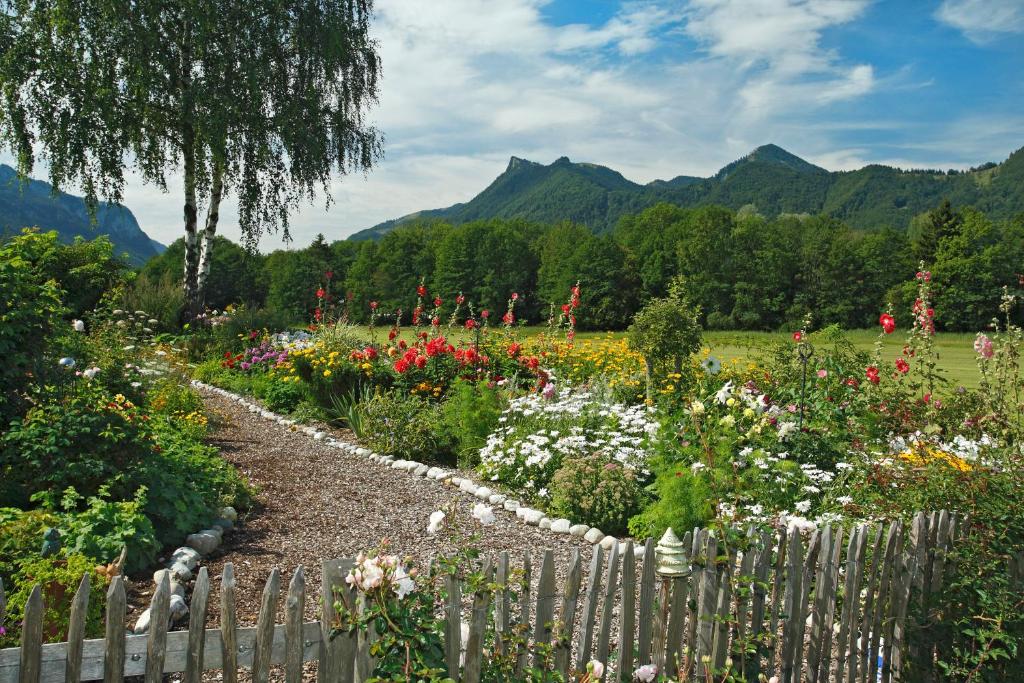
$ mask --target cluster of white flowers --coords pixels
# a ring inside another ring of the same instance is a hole
[[[504,481],[532,488],[538,480],[554,474],[547,469],[556,468],[566,457],[576,457],[600,452],[627,468],[646,472],[647,448],[659,428],[652,409],[644,405],[634,406],[602,403],[586,392],[564,387],[549,401],[535,394],[513,399],[499,419],[501,424],[489,437],[480,452],[481,472],[493,481]],[[585,428],[579,422],[596,426]]]
[[[356,559],[356,565],[345,579],[347,584],[364,591],[370,591],[381,587],[388,583],[399,598],[403,598],[414,590],[415,584],[412,574],[401,565],[397,555],[381,555],[369,556],[361,552]]]

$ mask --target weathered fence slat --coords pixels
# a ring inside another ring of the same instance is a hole
[[[716,600],[715,625],[712,644],[711,661],[713,666],[716,671],[723,669],[728,655],[729,619],[731,611],[732,597],[733,568],[735,564],[736,554],[731,548],[726,556],[726,562],[720,569],[716,568],[718,575],[718,592]]]
[[[769,642],[770,652],[768,652],[766,677],[770,678],[774,675],[776,668],[776,662],[779,658],[782,649],[778,631],[778,624],[780,617],[779,608],[784,602],[784,572],[787,566],[788,536],[786,529],[780,529],[776,543],[777,549],[774,570],[769,618]]]
[[[621,591],[619,617],[620,622],[617,664],[618,680],[627,683],[632,681],[634,646],[634,635],[636,608],[636,580],[634,547],[632,541],[627,541],[623,557]]]
[[[783,609],[785,614],[785,620],[783,626],[783,638],[781,652],[781,680],[785,683],[793,682],[794,652],[800,647],[796,641],[798,630],[795,623],[799,616],[799,603],[802,593],[803,563],[804,565],[803,547],[799,530],[794,528],[789,533],[786,567],[785,592]]]
[[[462,679],[465,683],[479,683],[481,678],[485,632],[487,621],[487,615],[490,605],[490,594],[486,586],[491,581],[493,572],[491,561],[487,559],[482,569],[483,585],[480,589],[474,593],[472,612],[468,638],[466,646],[465,663]],[[553,572],[553,560],[552,563],[552,590],[554,585]],[[549,561],[546,555],[544,563]]]
[[[519,599],[520,616],[519,623],[524,640],[528,636],[530,629],[530,622],[531,606],[530,602],[532,571],[530,552],[525,550],[523,558],[523,581]],[[525,643],[519,646],[516,661],[516,675],[520,676],[525,670],[528,653]]]
[[[844,586],[842,610],[840,616],[840,627],[836,642],[836,664],[835,683],[845,682],[847,671],[847,658],[851,645],[851,641],[855,636],[855,630],[860,599],[860,585],[865,546],[868,528],[862,525],[854,529],[849,538],[846,557],[846,573]]]
[[[43,604],[40,586],[35,584],[25,604],[22,626],[20,661],[20,683],[39,683],[41,671],[43,616]]]
[[[753,575],[752,593],[751,600],[749,637],[756,645],[754,652],[750,656],[745,655],[743,671],[746,679],[757,681],[761,670],[761,659],[766,656],[768,651],[761,642],[765,614],[767,591],[766,587],[771,566],[771,561],[773,546],[773,537],[768,531],[761,535],[757,550]],[[752,555],[755,550],[751,549]]]
[[[748,636],[747,627],[750,601],[751,603],[754,566],[756,555],[756,536],[753,528],[749,528],[746,539],[746,543],[735,582],[736,604],[736,618],[733,633],[733,650],[737,650],[737,645],[746,641]],[[735,662],[739,672],[745,671],[745,651],[737,652],[740,661]]]
[[[161,683],[169,623],[169,600],[170,596],[169,573],[164,572],[153,596],[150,608],[150,618],[147,648],[147,664],[145,670],[145,683]]]
[[[317,671],[317,680],[321,683],[351,683],[354,679],[354,664],[357,636],[354,631],[347,630],[331,638],[331,632],[339,615],[335,607],[336,599],[348,613],[355,610],[355,589],[346,585],[344,579],[354,565],[354,560],[346,558],[325,561],[322,566],[320,638],[319,647],[320,658]]]
[[[831,557],[829,561],[827,576],[827,581],[824,606],[823,640],[821,646],[818,675],[816,680],[824,682],[830,680],[837,601],[837,595],[842,554],[842,543],[844,535],[844,529],[839,527],[833,540]]]
[[[578,549],[574,549],[565,583],[559,617],[559,628],[556,636],[554,658],[555,670],[563,674],[567,673],[571,650],[572,636],[575,623],[575,616],[582,576],[581,571],[581,557]]]
[[[305,579],[303,566],[299,565],[295,571],[289,583],[285,606],[285,675],[286,683],[299,683],[302,679],[303,649],[303,620],[305,600]]]
[[[104,683],[121,683],[124,677],[125,653],[125,641],[126,637],[124,625],[126,609],[126,596],[123,577],[119,575],[113,578],[107,592],[107,600],[105,618],[105,641],[103,669],[103,675]]]
[[[81,680],[82,650],[87,616],[90,587],[89,572],[84,573],[72,602],[70,614],[67,640],[68,646],[65,673],[65,680],[77,682]]]
[[[704,561],[700,560],[706,540],[706,532],[696,528],[685,534],[682,540],[682,548],[689,548],[689,557],[690,571],[687,604],[687,622],[684,654],[685,660],[682,667],[683,673],[683,678],[689,677],[693,671],[696,651],[698,605],[700,588],[703,581]]]
[[[597,653],[596,657],[600,662],[607,663],[610,649],[610,638],[616,591],[618,582],[619,560],[619,547],[617,542],[612,547],[609,557],[605,587],[605,596],[601,613],[601,619],[597,645]]]
[[[534,642],[540,644],[552,641],[555,602],[557,594],[555,580],[554,556],[552,549],[547,549],[544,553],[541,565],[541,570],[538,582],[535,622],[534,627]],[[540,667],[544,658],[541,648],[536,649],[534,662],[535,666]]]
[[[640,583],[638,645],[638,665],[645,665],[651,663],[651,633],[654,610],[655,582],[655,561],[654,542],[653,538],[648,538],[645,544],[642,562],[642,570]]]
[[[457,681],[459,677],[459,672],[461,641],[461,589],[458,577],[453,574],[448,574],[445,578],[447,597],[445,612],[446,621],[444,630],[445,644],[445,655],[449,676]]]
[[[593,631],[595,622],[598,597],[601,586],[601,569],[603,565],[603,548],[599,545],[594,546],[588,578],[587,589],[584,599],[583,611],[581,628],[578,639],[576,666],[577,670],[583,670],[589,659],[593,641]]]
[[[252,672],[252,678],[255,683],[266,683],[269,679],[269,671],[271,659],[271,646],[273,637],[274,623],[280,588],[280,571],[274,567],[265,585],[261,599],[261,605],[257,621],[257,633]]]
[[[856,647],[856,656],[851,655],[851,663],[852,673],[850,679],[851,683],[855,680],[853,676],[861,683],[866,683],[868,674],[868,658],[870,654],[870,644],[869,639],[872,623],[877,582],[883,560],[883,544],[885,536],[885,526],[879,525],[876,529],[872,550],[871,569],[868,580],[865,584],[866,594],[862,614],[859,637],[854,637],[853,643]]]
[[[509,578],[509,554],[506,550],[499,553],[496,576],[496,582],[499,587],[495,602],[495,651],[499,654],[504,653],[506,636],[508,632],[510,621],[509,617],[510,599],[508,584]]]
[[[195,581],[190,608],[188,651],[184,683],[199,683],[204,669],[205,637],[205,625],[210,585],[207,567],[200,568]]]
[[[705,658],[711,656],[713,641],[714,625],[714,619],[717,612],[717,599],[718,593],[716,563],[718,551],[717,538],[712,534],[705,531],[706,537],[703,554],[705,564],[702,572],[698,613],[697,618],[697,627],[698,631],[695,657],[698,677],[707,678],[710,668]]]
[[[238,671],[237,617],[236,612],[236,582],[232,562],[226,562],[222,571],[221,584],[221,623],[220,628],[222,636],[221,654],[223,663],[223,675],[224,683],[236,683]],[[329,600],[325,600],[325,611],[327,607]],[[325,659],[322,652],[321,660]]]
[[[879,668],[878,663],[882,631],[885,618],[894,555],[899,526],[899,522],[891,522],[886,536],[885,551],[882,560],[873,611],[870,635],[870,644],[868,662],[868,680],[873,681],[877,680]]]

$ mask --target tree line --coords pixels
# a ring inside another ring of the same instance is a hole
[[[1008,221],[994,221],[972,208],[955,208],[947,202],[913,219],[909,230],[857,231],[830,216],[785,215],[770,220],[754,212],[709,206],[688,209],[664,203],[623,218],[609,235],[596,235],[584,226],[567,222],[549,226],[517,219],[480,220],[459,225],[437,222],[397,227],[377,241],[326,241],[321,235],[305,248],[254,254],[220,237],[214,245],[206,303],[213,309],[240,302],[254,308],[265,308],[292,322],[310,321],[321,302],[314,293],[323,287],[335,310],[355,322],[367,322],[372,300],[384,314],[403,308],[407,323],[421,280],[431,296],[441,296],[448,312],[460,292],[477,308],[504,311],[509,294],[518,292],[517,317],[532,324],[545,321],[552,306],[562,304],[577,281],[582,291],[581,329],[622,330],[647,300],[665,296],[673,279],[682,275],[688,297],[701,308],[700,323],[711,329],[763,330],[798,329],[809,316],[814,327],[834,323],[850,329],[872,327],[888,304],[905,311],[912,302],[914,276],[922,263],[933,272],[939,328],[950,331],[984,330],[997,310],[1004,285],[1017,292],[1024,281],[1024,214]],[[142,277],[149,280],[180,274],[184,248],[180,240],[143,268]]]

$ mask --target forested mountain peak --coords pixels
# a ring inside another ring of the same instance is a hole
[[[770,143],[758,147],[746,156],[731,163],[721,169],[714,177],[721,180],[739,168],[752,164],[768,164],[781,166],[800,173],[829,174],[827,170],[810,163],[775,144]]]
[[[968,171],[905,170],[875,163],[853,171],[831,172],[809,162],[775,144],[765,144],[726,166],[709,179],[684,175],[640,185],[629,180],[613,169],[598,164],[574,162],[564,155],[548,165],[512,156],[505,171],[477,196],[464,203],[444,208],[417,212],[354,234],[353,239],[376,239],[400,224],[439,219],[455,224],[487,218],[516,218],[550,224],[568,220],[582,224],[599,234],[610,231],[622,217],[662,202],[688,207],[716,204],[735,210],[748,205],[769,218],[783,214],[824,214],[841,219],[856,229],[873,230],[889,227],[905,230],[913,217],[947,199],[957,206],[972,205],[996,219],[1008,218],[1024,211],[1024,147],[1001,163],[984,163]]]

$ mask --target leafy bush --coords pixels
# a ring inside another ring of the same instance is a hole
[[[713,517],[715,511],[711,502],[712,494],[703,479],[685,468],[667,467],[658,471],[654,483],[649,487],[656,495],[655,502],[631,519],[628,524],[629,532],[637,538],[653,537],[658,538],[669,526],[678,531],[706,525],[707,521]]]
[[[280,413],[293,413],[307,396],[302,384],[295,382],[282,382],[280,377],[265,376],[254,377],[252,385],[253,394],[262,400],[268,409]]]
[[[625,532],[630,518],[640,511],[644,502],[643,490],[634,472],[598,453],[576,458],[567,458],[552,479],[550,512],[569,518],[573,521],[597,527],[609,534],[619,535]]]
[[[43,535],[47,529],[58,526],[58,516],[51,511],[41,510],[22,511],[16,508],[0,508],[0,577],[6,586],[12,585],[18,562],[27,557],[39,554],[43,540]]]
[[[84,574],[89,574],[90,592],[85,623],[85,638],[102,637],[106,584],[105,578],[95,571],[96,563],[85,555],[73,554],[67,557],[30,558],[19,564],[10,587],[8,610],[7,634],[0,634],[0,647],[16,647],[20,640],[21,621],[26,603],[35,585],[40,585],[44,604],[43,633],[45,642],[59,642],[67,639],[71,603]]]
[[[4,425],[21,411],[23,403],[21,397],[34,375],[38,375],[49,345],[51,331],[64,309],[59,297],[59,288],[55,282],[40,277],[29,258],[31,242],[39,236],[24,235],[0,244],[0,357],[4,358],[0,366],[0,424]]]
[[[128,572],[142,569],[151,564],[161,544],[156,539],[153,525],[143,511],[146,503],[146,487],[140,487],[131,501],[111,501],[107,489],[103,486],[97,496],[90,496],[83,508],[81,496],[72,488],[65,490],[61,505],[65,512],[61,519],[64,551],[85,556],[97,563],[104,564],[116,560],[123,547],[127,549],[125,567]]]
[[[0,472],[3,476],[0,486],[0,504],[25,506],[31,493],[38,490],[61,491],[73,486],[85,496],[94,495],[104,483],[122,477],[145,459],[146,452],[150,449],[143,416],[136,406],[122,396],[106,400],[98,391],[85,387],[80,394],[32,408],[21,421],[12,422],[9,430],[0,440]]]
[[[440,418],[440,407],[421,398],[402,395],[395,392],[379,392],[369,401],[362,404],[360,420],[365,440],[372,449],[399,458],[421,462],[442,461],[450,452],[450,444],[436,431]]]
[[[169,330],[177,329],[185,301],[180,278],[167,273],[156,276],[144,272],[139,275],[119,293],[118,302],[121,307],[132,311],[141,310],[145,311],[158,321],[162,329]]]
[[[500,392],[484,383],[468,381],[459,379],[451,387],[449,393],[442,405],[440,429],[452,443],[460,467],[474,467],[479,464],[479,451],[485,444],[489,435],[498,424],[504,402]]]

